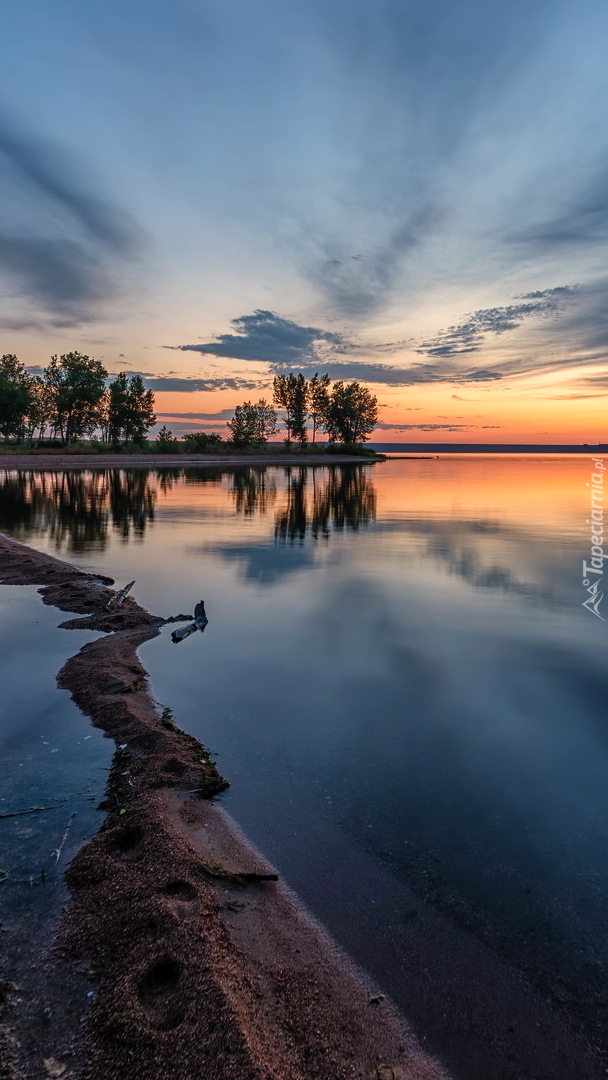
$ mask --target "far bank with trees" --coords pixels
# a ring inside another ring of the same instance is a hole
[[[0,356],[0,437],[18,444],[41,445],[47,440],[57,441],[63,446],[69,446],[97,436],[99,442],[117,448],[122,444],[136,448],[147,446],[147,434],[156,421],[153,392],[145,388],[142,377],[121,372],[108,384],[109,374],[100,361],[78,352],[71,352],[59,356],[54,355],[42,374],[31,375],[13,353]]]
[[[149,431],[156,422],[154,395],[139,374],[118,373],[112,380],[101,361],[75,351],[53,357],[40,374],[31,374],[13,353],[0,356],[0,440],[31,448],[52,445],[70,447],[87,442],[89,450],[125,449],[169,453],[248,452],[266,448],[282,422],[285,431],[284,444],[288,451],[330,452],[343,449],[349,452],[361,450],[378,421],[377,398],[360,382],[331,381],[328,374],[306,378],[301,372],[274,377],[272,403],[261,397],[257,402],[246,401],[236,407],[225,440],[219,432],[193,431],[179,439],[164,425],[153,442],[148,440]],[[317,439],[322,432],[329,446],[318,446]]]

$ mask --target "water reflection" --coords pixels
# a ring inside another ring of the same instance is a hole
[[[533,539],[495,521],[455,521],[448,524],[429,522],[400,524],[400,529],[424,536],[426,542],[425,555],[431,560],[439,564],[451,576],[460,578],[475,588],[492,590],[504,593],[516,594],[545,605],[556,602],[555,590],[543,584],[522,580],[513,569],[500,560],[504,560],[509,551],[509,545],[515,542],[530,549]]]
[[[307,536],[328,538],[332,530],[357,529],[374,521],[376,512],[376,493],[369,474],[364,466],[298,467],[275,468],[263,466],[232,469],[210,468],[117,469],[55,472],[31,471],[7,471],[0,475],[0,530],[25,540],[34,535],[46,535],[56,547],[73,553],[105,548],[111,530],[124,540],[143,538],[148,525],[154,521],[157,500],[168,497],[180,485],[212,487],[225,484],[237,515],[265,517],[281,501],[275,513],[275,540],[284,544],[302,543]]]
[[[105,548],[110,527],[125,541],[130,538],[141,539],[149,522],[153,520],[157,494],[148,473],[143,470],[108,469],[92,471],[38,472],[33,471],[7,472],[0,476],[0,530],[24,540],[33,534],[49,536],[56,548],[74,552]]]
[[[277,512],[275,520],[275,539],[281,543],[303,543],[308,533],[315,539],[328,538],[331,531],[356,530],[375,521],[376,513],[376,494],[373,482],[364,466],[349,467],[333,467],[328,476],[319,481],[314,469],[303,467],[296,470],[290,468],[285,470],[287,481],[287,504]]]
[[[231,477],[231,494],[233,498],[236,512],[248,516],[256,514],[264,515],[275,504],[277,493],[276,483],[273,477],[268,478],[267,468],[245,468],[235,470]]]

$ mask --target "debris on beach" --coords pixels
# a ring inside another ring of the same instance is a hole
[[[44,1059],[43,1063],[47,1073],[50,1077],[60,1077],[64,1075],[68,1066],[55,1058],[51,1057],[52,1058]]]
[[[194,611],[194,621],[190,623],[185,627],[172,631],[171,638],[174,643],[178,643],[197,631],[204,631],[208,623],[203,599],[196,604]]]
[[[106,605],[106,609],[120,606],[123,602],[135,583],[135,580],[130,582],[121,590],[117,594],[112,596]]]

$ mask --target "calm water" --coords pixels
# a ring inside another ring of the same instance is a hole
[[[84,840],[95,834],[104,817],[96,809],[103,795],[114,746],[73,704],[67,691],[57,689],[55,676],[68,657],[99,634],[58,629],[59,612],[42,604],[35,586],[0,586],[0,758],[2,765],[0,780],[0,919],[4,932],[15,926],[19,946],[39,940],[46,920],[57,915],[64,896],[61,877],[66,864]],[[8,972],[22,982],[26,976],[11,953],[15,968]],[[67,823],[71,822],[59,863],[53,853],[60,847]],[[50,807],[41,814],[21,814],[33,807]],[[17,944],[9,933],[9,951]],[[3,953],[7,947],[7,938],[2,936]]]
[[[165,633],[140,650],[160,700],[173,708],[177,721],[211,747],[232,787],[222,801],[330,929],[400,1001],[417,898],[469,929],[548,991],[559,981],[568,999],[602,1007],[608,951],[608,726],[607,625],[583,609],[582,560],[588,553],[589,459],[581,457],[453,457],[436,460],[399,460],[363,467],[129,471],[0,474],[0,531],[124,582],[136,577],[135,598],[158,615],[188,611],[203,596],[210,621],[207,630],[174,647]]]

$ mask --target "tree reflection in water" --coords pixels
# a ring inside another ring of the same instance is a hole
[[[80,470],[57,472],[35,471],[8,472],[0,475],[0,530],[22,539],[36,533],[50,536],[57,548],[75,552],[105,547],[110,527],[125,540],[143,537],[147,524],[153,520],[157,495],[146,470],[131,470],[109,469],[92,471]]]
[[[56,472],[27,470],[0,472],[0,530],[25,541],[34,534],[49,536],[57,548],[73,552],[105,548],[110,530],[125,540],[142,538],[149,523],[153,521],[158,497],[168,497],[175,486],[181,484],[199,487],[226,484],[237,514],[246,516],[265,515],[275,509],[275,539],[278,544],[302,544],[308,535],[316,540],[328,537],[333,530],[355,529],[375,521],[376,493],[367,467],[359,465],[314,467],[303,465],[280,468],[265,466],[223,470],[219,468],[99,469]]]
[[[275,539],[280,543],[286,544],[303,543],[307,535],[311,535],[315,540],[329,537],[331,531],[348,529],[355,530],[374,521],[376,514],[376,491],[366,466],[336,466],[329,468],[328,475],[304,466],[296,469],[286,468],[287,490],[287,501],[285,506],[277,511],[275,522]]]
[[[235,470],[231,475],[232,482],[231,493],[233,498],[236,511],[247,516],[251,516],[255,514],[265,515],[270,507],[274,505],[277,495],[276,483],[273,476],[268,477],[266,467],[259,468],[250,467]]]

